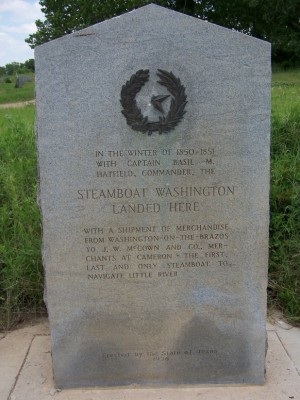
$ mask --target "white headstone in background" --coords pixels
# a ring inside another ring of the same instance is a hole
[[[193,384],[201,383],[222,384],[261,384],[264,380],[266,329],[265,330],[268,239],[270,44],[155,5],[147,6],[37,47],[36,52],[36,120],[40,178],[40,201],[43,223],[43,254],[46,278],[47,298],[51,329],[54,376],[58,387]]]

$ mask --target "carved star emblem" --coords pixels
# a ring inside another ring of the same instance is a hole
[[[157,96],[152,96],[151,101],[151,103],[155,109],[163,113],[164,113],[163,107],[162,106],[162,102],[166,100],[171,95],[155,95]]]

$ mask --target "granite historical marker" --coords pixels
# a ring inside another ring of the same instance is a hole
[[[54,379],[58,387],[93,386],[198,384],[262,384],[264,380],[266,331],[265,326],[267,274],[268,233],[270,44],[155,5],[149,5],[37,47],[36,52],[36,121],[40,182],[40,202],[43,224],[43,253],[46,281],[46,299],[50,317]]]

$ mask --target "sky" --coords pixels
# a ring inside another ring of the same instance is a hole
[[[36,31],[35,20],[39,19],[43,20],[45,15],[41,12],[38,0],[0,0],[0,66],[3,66],[14,61],[23,63],[25,61],[34,57],[34,52],[24,40],[28,37],[28,35]]]

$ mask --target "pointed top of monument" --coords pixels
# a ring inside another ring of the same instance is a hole
[[[110,33],[107,31],[113,29],[119,32],[122,31],[121,35],[124,38],[131,36],[131,32],[135,33],[135,40],[140,40],[141,37],[148,35],[155,35],[163,37],[174,35],[178,36],[177,40],[183,40],[188,37],[188,40],[194,41],[196,37],[200,42],[205,34],[209,32],[215,36],[215,40],[218,41],[219,37],[226,35],[231,40],[242,40],[246,43],[258,43],[269,46],[269,43],[242,33],[234,31],[229,29],[174,10],[169,9],[156,4],[151,3],[120,15],[95,24],[52,41],[36,47],[37,50],[42,46],[47,46],[53,42],[65,40],[72,38],[91,38],[98,35],[106,35],[100,38],[106,40],[106,36]]]

